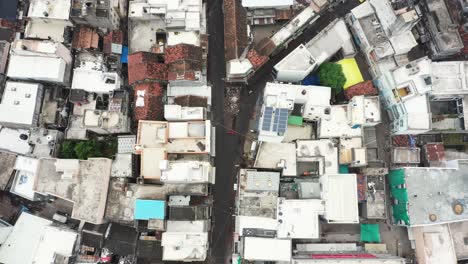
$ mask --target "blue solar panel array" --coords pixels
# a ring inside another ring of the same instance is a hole
[[[287,127],[288,115],[288,109],[279,109],[279,113],[277,113],[277,116],[279,116],[279,120],[277,128],[277,132],[282,135],[283,134],[285,133]]]
[[[285,132],[287,127],[288,115],[289,112],[288,109],[276,109],[276,111],[274,111],[273,107],[266,107],[264,113],[264,117],[262,126],[262,130],[267,131],[271,131],[276,132],[282,136]],[[273,116],[274,113],[274,118]],[[273,120],[273,125],[272,123]]]
[[[272,119],[273,112],[273,108],[271,107],[266,107],[265,109],[263,122],[262,129],[263,130],[270,130]]]

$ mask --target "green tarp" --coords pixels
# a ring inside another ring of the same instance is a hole
[[[397,204],[392,204],[392,211],[394,222],[397,223],[402,222],[409,226],[410,221],[407,209],[408,199],[408,193],[406,188],[401,188],[401,185],[405,184],[405,169],[398,169],[396,170],[391,170],[388,176],[389,181],[391,197],[395,199]]]
[[[342,174],[347,174],[349,173],[349,169],[348,165],[339,165],[339,173]]]
[[[290,115],[288,118],[288,124],[292,125],[301,126],[303,125],[303,117],[299,116]]]
[[[401,221],[402,221],[407,225],[411,224],[410,223],[410,221],[409,216],[407,211],[407,207],[406,203],[402,203],[400,204],[396,204],[392,205],[392,212],[395,224]]]
[[[390,186],[390,187],[394,187],[405,183],[405,173],[404,169],[398,169],[396,170],[392,170],[388,175]]]
[[[391,188],[390,192],[391,192],[392,197],[397,200],[398,200],[399,203],[403,203],[408,202],[408,196],[407,189]]]
[[[381,241],[380,236],[379,225],[377,224],[361,224],[361,241],[364,242],[373,242],[380,243]]]

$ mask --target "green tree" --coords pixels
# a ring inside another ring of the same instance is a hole
[[[102,157],[103,155],[101,151],[100,145],[97,141],[91,140],[87,140],[89,141],[82,141],[76,144],[77,145],[73,148],[77,158],[81,160],[85,160],[91,157]]]
[[[343,88],[343,87],[346,82],[346,78],[343,72],[342,67],[340,64],[328,62],[325,62],[319,67],[318,72],[319,80],[321,85],[331,87],[335,92],[335,94],[340,93]]]
[[[75,141],[65,140],[61,145],[59,157],[65,159],[71,159],[76,158],[75,155],[74,147],[75,147]]]

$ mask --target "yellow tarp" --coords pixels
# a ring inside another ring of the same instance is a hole
[[[346,90],[348,88],[356,84],[363,82],[364,80],[356,61],[354,58],[347,58],[337,62],[342,66],[343,72],[346,78],[346,82],[343,88]]]

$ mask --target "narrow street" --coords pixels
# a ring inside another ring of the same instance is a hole
[[[226,64],[224,60],[224,34],[223,5],[222,0],[208,0],[207,8],[209,43],[208,66],[208,79],[212,86],[214,117],[213,123],[216,127],[216,155],[215,162],[217,177],[213,192],[214,199],[213,212],[213,224],[211,242],[211,253],[208,263],[229,263],[232,244],[234,195],[233,186],[235,175],[235,164],[239,164],[243,148],[244,136],[249,128],[249,122],[258,98],[261,94],[267,81],[272,81],[271,73],[273,66],[303,42],[309,41],[321,30],[337,17],[342,17],[360,3],[356,0],[350,0],[331,11],[324,14],[312,25],[308,28],[297,38],[259,70],[249,82],[247,89],[242,89],[240,112],[237,116],[234,130],[239,133],[233,135],[227,134],[224,125],[224,102],[225,86],[224,79],[226,75]],[[247,90],[254,90],[250,95]]]
[[[224,119],[224,97],[225,89],[224,78],[226,75],[226,70],[224,58],[224,35],[223,4],[223,0],[208,0],[207,5],[207,9],[209,42],[208,65],[208,79],[212,86],[212,101],[214,112],[213,124],[216,128],[216,153],[215,164],[217,177],[213,192],[214,199],[213,212],[213,223],[211,241],[211,253],[207,263],[226,263],[229,259],[229,252],[232,239],[232,215],[233,197],[234,163],[236,158],[240,156],[240,152],[239,135],[227,135],[223,125]]]

